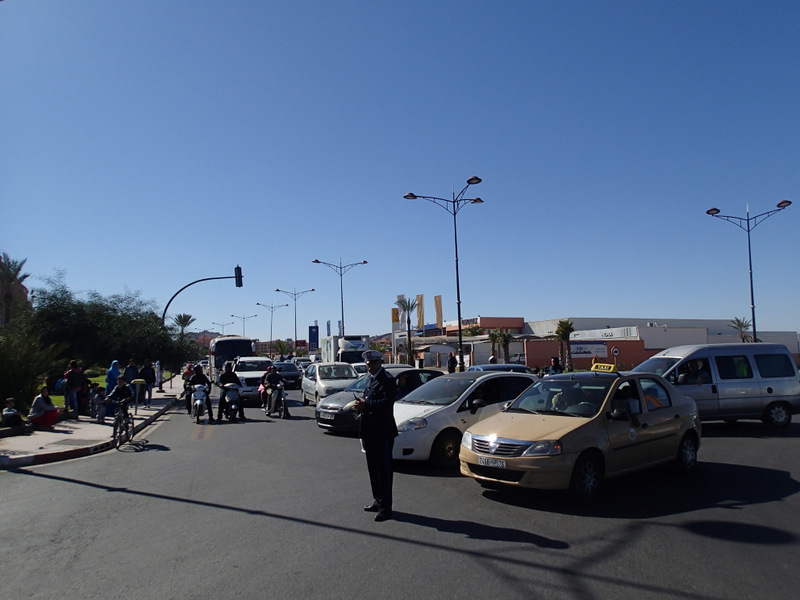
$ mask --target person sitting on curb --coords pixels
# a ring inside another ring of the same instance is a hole
[[[14,408],[15,404],[15,398],[7,398],[5,401],[5,407],[2,413],[2,421],[1,425],[4,427],[20,427],[24,425],[24,420],[18,411]]]
[[[49,394],[49,387],[43,386],[40,393],[34,400],[27,419],[37,428],[42,428],[47,429],[52,428],[59,416],[60,412],[58,408],[53,404]]]

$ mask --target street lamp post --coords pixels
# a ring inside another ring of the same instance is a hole
[[[257,302],[256,305],[266,308],[270,311],[270,343],[269,348],[272,353],[273,339],[273,325],[274,311],[277,309],[288,306],[288,304],[272,305],[267,305]]]
[[[307,293],[315,291],[315,289],[313,288],[299,292],[297,292],[295,288],[292,292],[276,288],[275,291],[283,293],[287,295],[293,299],[294,303],[294,338],[293,342],[296,350],[297,346],[297,299],[303,295]]]
[[[341,331],[343,337],[345,333],[344,304],[343,297],[343,275],[352,268],[359,265],[367,264],[366,260],[346,265],[342,265],[340,257],[340,261],[338,265],[318,260],[318,259],[311,261],[316,264],[322,264],[327,266],[336,272],[340,277],[340,291],[341,313]]]
[[[734,224],[746,232],[747,238],[749,273],[750,296],[751,319],[753,331],[753,341],[758,342],[755,311],[754,291],[750,232],[761,222],[770,216],[783,210],[792,204],[790,200],[782,200],[777,204],[777,208],[759,214],[751,217],[749,211],[749,204],[746,208],[746,217],[740,217],[725,215],[721,215],[719,209],[713,207],[706,211],[707,214],[713,217],[725,220]]]
[[[232,314],[230,316],[234,318],[236,318],[242,321],[242,337],[245,337],[245,321],[251,318],[257,317],[259,315],[244,316],[240,316]]]
[[[483,203],[482,199],[478,197],[472,198],[464,198],[464,194],[469,187],[481,183],[481,178],[474,176],[468,179],[464,188],[457,195],[453,189],[452,195],[452,199],[448,199],[430,196],[419,196],[413,193],[406,194],[403,198],[412,200],[419,199],[425,199],[443,208],[453,216],[454,239],[455,251],[455,268],[456,284],[458,331],[458,369],[463,372],[465,369],[463,354],[463,340],[461,306],[458,252],[457,221],[456,216],[463,206],[468,203],[475,204]]]
[[[221,327],[221,335],[225,336],[224,331],[225,326],[233,324],[235,322],[223,323],[212,322],[212,325],[216,325],[220,327]]]

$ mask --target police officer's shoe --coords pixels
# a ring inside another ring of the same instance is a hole
[[[364,511],[369,512],[379,512],[381,507],[380,506],[377,502],[373,502],[372,504],[366,505],[364,507]]]
[[[380,522],[392,519],[392,511],[388,510],[380,510],[374,519],[376,522]]]

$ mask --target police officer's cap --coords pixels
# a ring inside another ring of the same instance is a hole
[[[369,350],[362,353],[362,358],[365,362],[369,362],[378,361],[383,362],[383,355],[381,352],[374,350]]]

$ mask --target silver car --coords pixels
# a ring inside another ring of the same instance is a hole
[[[311,400],[318,406],[321,399],[337,391],[342,390],[358,379],[359,375],[351,364],[342,362],[322,362],[313,363],[307,367],[304,373],[301,385],[303,404],[307,406]]]

